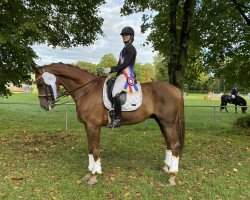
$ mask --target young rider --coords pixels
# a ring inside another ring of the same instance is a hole
[[[135,80],[134,69],[135,62],[137,53],[135,48],[132,43],[133,43],[134,39],[134,32],[133,28],[129,27],[124,27],[122,30],[120,35],[122,36],[125,45],[124,47],[120,53],[118,64],[116,66],[105,68],[103,70],[103,74],[107,74],[117,72],[117,76],[116,80],[114,84],[114,88],[112,92],[113,101],[114,103],[113,107],[114,111],[114,117],[111,122],[111,123],[106,126],[109,128],[116,128],[121,126],[121,103],[119,98],[120,94],[123,90],[126,83],[130,84],[134,84]]]

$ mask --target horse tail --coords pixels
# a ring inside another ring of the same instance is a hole
[[[185,132],[185,124],[184,109],[184,101],[182,100],[181,106],[178,113],[177,119],[178,135],[179,140],[180,144],[180,155],[182,155],[183,150],[184,146]]]

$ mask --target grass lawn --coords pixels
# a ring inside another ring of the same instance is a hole
[[[39,108],[37,95],[16,94],[7,99],[0,99],[0,102],[15,102],[32,103],[33,105],[0,104],[0,199],[113,199],[228,199],[250,199],[249,177],[250,173],[249,160],[249,135],[250,130],[235,128],[231,125],[241,114],[234,114],[234,108],[229,108],[229,113],[221,112],[216,108],[204,107],[206,108],[188,107],[197,105],[218,106],[220,101],[203,101],[203,95],[195,94],[189,94],[185,102],[186,136],[184,154],[180,164],[180,169],[177,180],[177,186],[172,188],[167,187],[168,175],[160,173],[160,169],[164,166],[165,146],[163,138],[157,125],[152,119],[133,126],[123,126],[119,129],[110,130],[103,127],[101,137],[101,153],[103,172],[99,177],[97,185],[91,186],[86,185],[82,178],[87,173],[88,157],[86,135],[82,125],[76,119],[75,106],[69,106],[68,127],[69,132],[65,132],[65,106],[58,106],[50,112],[45,112]]]

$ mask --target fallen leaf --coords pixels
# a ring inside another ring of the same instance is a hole
[[[125,189],[129,189],[130,187],[130,186],[126,184],[122,187]]]
[[[136,192],[136,197],[140,197],[141,196],[141,192]]]

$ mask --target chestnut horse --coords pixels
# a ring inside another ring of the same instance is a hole
[[[108,111],[105,107],[103,101],[103,87],[107,76],[99,76],[91,74],[86,71],[72,65],[60,63],[54,63],[49,65],[45,65],[38,68],[32,65],[32,69],[35,73],[39,96],[40,104],[43,109],[48,110],[54,105],[55,101],[51,86],[45,84],[42,74],[47,72],[54,75],[56,78],[57,91],[60,85],[64,87],[75,101],[78,120],[84,124],[86,130],[88,142],[89,164],[88,169],[89,171],[84,178],[88,184],[93,184],[97,182],[97,175],[102,173],[101,169],[100,152],[100,133],[101,127],[108,124]],[[130,125],[138,123],[150,118],[154,118],[159,126],[166,143],[165,165],[163,169],[166,172],[170,174],[169,179],[169,185],[175,185],[175,181],[178,170],[179,162],[179,158],[181,155],[184,144],[184,134],[185,130],[184,117],[184,105],[182,95],[179,89],[169,84],[158,81],[152,81],[154,82],[144,83],[141,84],[143,100],[142,104],[136,111],[122,112],[122,125]]]

